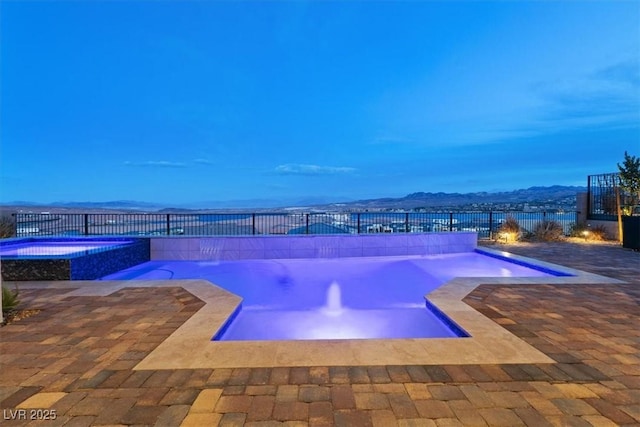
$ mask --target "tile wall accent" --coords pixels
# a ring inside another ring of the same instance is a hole
[[[209,237],[159,237],[150,239],[151,260],[226,260],[251,259],[320,258],[413,255],[422,255],[452,253],[473,251],[477,246],[477,232],[444,232],[436,233],[387,234],[361,235],[349,235],[269,236]]]
[[[13,281],[67,280],[92,280],[150,260],[150,240],[145,238],[137,238],[135,239],[126,239],[131,242],[124,245],[69,258],[49,259],[23,259],[2,259],[1,274],[2,280]]]
[[[70,280],[91,280],[146,262],[150,260],[150,241],[144,237],[139,239],[135,239],[133,243],[105,251],[90,254],[70,260],[71,275]]]

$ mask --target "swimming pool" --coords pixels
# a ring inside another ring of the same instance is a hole
[[[214,340],[297,340],[320,339],[418,338],[444,338],[469,336],[464,331],[436,308],[427,303],[424,296],[455,277],[546,277],[560,274],[510,262],[504,258],[484,254],[480,251],[438,255],[372,257],[218,261],[153,261],[102,277],[106,280],[184,279],[202,278],[242,297],[243,301],[234,314],[214,336]]]

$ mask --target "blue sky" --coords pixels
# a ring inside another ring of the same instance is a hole
[[[625,150],[640,156],[640,2],[563,2],[297,1],[205,1],[3,2],[1,6],[1,80],[0,203],[21,200],[38,202],[131,200],[175,204],[227,201],[230,206],[270,200],[286,204],[316,200],[334,201],[401,196],[418,191],[437,192],[497,191],[548,185],[586,185],[586,175],[614,171]]]

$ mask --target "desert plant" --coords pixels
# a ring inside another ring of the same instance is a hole
[[[533,230],[533,235],[536,240],[541,241],[556,241],[561,240],[564,236],[564,231],[562,225],[558,221],[550,220],[544,220],[535,224]]]
[[[522,229],[518,221],[512,216],[507,216],[504,222],[500,226],[498,230],[498,235],[506,241],[515,241],[520,238]]]
[[[605,226],[603,225],[600,225],[593,227],[590,229],[590,233],[588,235],[588,239],[591,240],[602,241],[607,239],[607,230]]]
[[[572,237],[581,237],[583,236],[583,232],[588,229],[588,226],[584,223],[571,223],[570,226],[570,230],[569,235]]]
[[[9,217],[0,214],[0,238],[6,238],[15,237],[15,224],[13,220]]]
[[[15,309],[20,302],[19,297],[19,291],[16,285],[15,291],[13,291],[6,287],[2,285],[2,311],[4,314],[9,313]]]
[[[601,241],[606,240],[607,232],[606,228],[602,225],[599,225],[592,227],[590,225],[583,223],[577,224],[571,224],[570,235],[572,237],[581,238],[586,240],[595,241]]]

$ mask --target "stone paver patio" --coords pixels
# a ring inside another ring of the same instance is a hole
[[[521,244],[492,246],[503,250],[623,280],[625,284],[480,285],[463,301],[549,357],[554,363],[528,364],[466,364],[367,366],[331,366],[251,368],[134,370],[135,366],[197,312],[205,303],[180,287],[126,288],[101,296],[70,295],[69,289],[22,289],[23,306],[42,309],[41,313],[0,328],[0,402],[4,425],[194,425],[279,425],[408,426],[464,425],[516,426],[573,425],[577,426],[640,425],[640,254],[612,244],[559,243],[555,244]],[[55,420],[36,420],[55,411]]]

